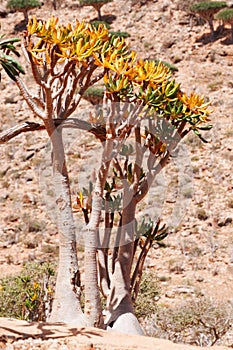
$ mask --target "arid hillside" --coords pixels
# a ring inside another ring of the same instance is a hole
[[[151,251],[146,261],[146,272],[154,272],[161,289],[158,299],[153,302],[168,308],[180,305],[189,300],[197,300],[202,296],[233,309],[233,303],[233,166],[233,44],[230,39],[230,27],[218,30],[219,23],[215,21],[216,38],[212,40],[208,25],[198,21],[186,12],[182,0],[137,1],[114,0],[102,8],[103,20],[110,22],[110,30],[126,32],[130,35],[127,39],[134,50],[143,58],[163,60],[175,66],[174,77],[186,92],[194,91],[204,96],[211,102],[212,116],[210,122],[214,127],[204,135],[209,142],[204,144],[193,134],[183,140],[183,159],[174,159],[157,180],[139,215],[146,213],[159,218],[171,228],[163,246],[155,246]],[[1,209],[0,222],[0,277],[18,273],[26,262],[56,261],[58,252],[58,235],[53,209],[53,199],[50,172],[50,148],[45,131],[22,134],[6,144],[0,144],[0,205]],[[85,186],[99,160],[99,146],[93,137],[76,130],[67,133],[67,156],[72,188],[72,197],[75,202],[77,192]],[[14,83],[3,72],[0,87],[1,118],[0,133],[17,124],[27,121],[35,121]],[[79,20],[89,21],[95,19],[97,14],[93,7],[78,7],[78,1],[64,0],[55,12],[47,1],[40,9],[33,10],[28,14],[35,15],[41,19],[47,19],[53,13],[64,22]],[[6,17],[1,18],[1,32],[8,36],[22,37],[23,25],[23,13],[9,13]],[[83,101],[80,109],[75,114],[86,118],[93,107],[88,101]],[[178,345],[166,345],[158,341],[153,349],[184,349]],[[28,64],[21,54],[20,61],[27,72],[27,81],[33,86]],[[233,335],[231,329],[221,344],[233,347]],[[154,331],[150,320],[143,320],[145,327],[151,335]],[[80,213],[74,213],[78,229],[81,218]],[[0,1],[0,10],[5,9],[6,1]],[[99,345],[95,349],[108,349]],[[110,350],[118,347],[108,345]],[[7,349],[22,349],[18,346]]]

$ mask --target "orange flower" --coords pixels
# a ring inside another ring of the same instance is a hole
[[[203,114],[203,116],[199,118],[202,118],[204,122],[205,121],[207,117],[212,111],[207,109],[211,102],[205,103],[204,97],[197,94],[193,92],[192,91],[189,97],[186,93],[178,94],[178,97],[182,102],[184,106],[186,112],[187,108],[190,111],[195,114]]]

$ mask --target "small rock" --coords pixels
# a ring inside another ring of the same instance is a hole
[[[12,94],[7,96],[6,95],[5,100],[6,105],[7,103],[10,104],[14,104],[18,102],[18,95],[14,94]]]
[[[162,19],[160,18],[162,17],[160,13],[158,13],[154,15],[154,21],[157,22]]]
[[[175,298],[175,294],[174,291],[170,290],[172,291],[168,291],[165,293],[165,297],[170,298]]]
[[[216,49],[215,52],[216,54],[223,57],[228,55],[226,51],[224,50],[221,49],[223,48],[219,49]]]
[[[201,276],[198,276],[196,279],[197,282],[203,282],[204,280],[205,279]]]
[[[164,41],[162,47],[163,49],[167,49],[172,47],[175,43],[175,40],[171,39],[171,40]]]
[[[32,204],[36,204],[36,200],[34,195],[31,193],[25,193],[23,196],[23,203],[26,204],[30,204],[28,203]]]
[[[232,223],[232,218],[230,217],[226,217],[228,218],[221,218],[218,220],[217,221],[218,226],[221,227],[225,226]]]
[[[169,291],[166,292],[165,296],[169,298],[175,298],[176,295],[185,294],[194,294],[195,292],[195,291],[194,287],[190,286],[177,286],[175,287]]]

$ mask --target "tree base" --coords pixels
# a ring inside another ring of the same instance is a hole
[[[113,322],[107,327],[107,331],[114,331],[127,334],[141,335],[145,335],[145,334],[139,323],[139,322],[134,314],[129,312],[130,313],[125,313],[121,315]]]

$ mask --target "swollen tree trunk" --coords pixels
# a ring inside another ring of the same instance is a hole
[[[107,325],[113,330],[130,334],[144,334],[134,313],[131,295],[130,274],[132,265],[134,242],[135,219],[136,203],[133,196],[133,190],[129,189],[124,195],[123,202],[122,225],[121,237],[118,252],[118,256],[115,263],[115,266],[111,281],[111,290],[107,302]]]
[[[113,140],[107,140],[103,146],[104,148],[100,168],[98,172],[92,202],[92,211],[90,219],[85,235],[85,314],[88,320],[88,325],[103,328],[104,326],[100,296],[100,292],[98,284],[97,257],[97,243],[98,231],[101,217],[103,196],[107,176],[112,156],[113,144]]]
[[[25,9],[21,12],[23,12],[24,18],[25,23],[28,23],[28,9]]]
[[[208,22],[210,29],[211,33],[211,37],[214,38],[215,36],[215,34],[213,22],[212,18],[210,18],[209,17]]]
[[[53,150],[52,156],[53,160],[53,176],[55,188],[57,209],[57,221],[59,232],[59,261],[55,295],[51,314],[49,320],[51,322],[62,322],[75,324],[77,326],[81,326],[85,325],[84,319],[80,304],[80,278],[77,258],[75,229],[72,212],[69,181],[65,159],[64,149],[61,131],[53,129],[52,120],[49,124],[48,120],[45,125],[51,139]]]
[[[85,233],[85,315],[87,316],[88,324],[89,326],[93,326],[103,328],[104,326],[99,289],[98,284],[97,259],[97,232],[100,220],[100,216],[102,207],[102,203],[101,190],[97,192],[97,188],[92,201],[92,212],[91,219],[88,225],[87,229]]]

